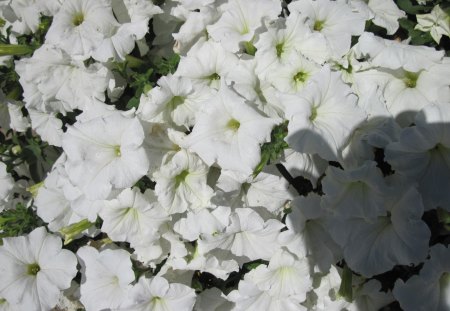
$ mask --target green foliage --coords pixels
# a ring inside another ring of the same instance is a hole
[[[129,55],[126,58],[125,62],[119,63],[115,63],[115,67],[113,70],[120,74],[126,81],[128,86],[122,99],[126,103],[124,108],[128,109],[137,108],[139,105],[141,95],[146,93],[152,89],[156,85],[156,81],[162,76],[172,73],[174,73],[178,65],[180,59],[179,55],[175,54],[168,58],[156,57],[158,58],[151,59],[147,57],[141,58]]]
[[[345,265],[343,271],[341,283],[338,294],[350,303],[353,299],[352,278],[353,273],[352,272],[348,267],[349,266]]]
[[[49,143],[44,142],[29,129],[26,133],[20,133],[9,130],[6,135],[2,134],[0,136],[0,156],[2,157],[2,161],[7,165],[7,170],[12,171],[14,167],[24,164],[28,166],[32,180],[37,183],[41,181],[49,170],[60,153],[59,148],[47,145]]]
[[[398,7],[402,10],[406,12],[408,14],[422,14],[432,9],[434,7],[430,5],[429,6],[425,5],[421,5],[415,4],[410,0],[397,0],[396,2]]]
[[[424,32],[414,29],[416,25],[416,23],[406,18],[403,18],[399,20],[400,27],[407,31],[409,37],[411,37],[411,44],[416,45],[426,45],[430,46],[434,45],[434,41],[429,32]]]
[[[257,260],[245,263],[243,266],[243,270],[246,271],[250,271],[257,268],[258,266],[263,265],[268,265],[269,263],[270,262],[266,261],[259,259],[261,260]]]
[[[274,127],[271,133],[271,141],[262,145],[261,148],[261,160],[254,170],[253,176],[257,176],[263,169],[267,164],[275,162],[281,155],[281,154],[288,146],[287,142],[284,140],[288,132],[287,128],[288,124],[288,121],[286,121]]]
[[[176,71],[178,64],[180,60],[180,56],[178,54],[174,54],[167,58],[155,58],[154,62],[155,72],[160,75],[167,75]]]
[[[32,207],[25,207],[22,203],[18,203],[15,209],[11,209],[5,210],[0,213],[0,238],[17,236],[29,233],[36,228],[45,225],[41,218],[39,218],[35,212]]]

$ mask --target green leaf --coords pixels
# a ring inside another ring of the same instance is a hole
[[[414,29],[416,25],[417,24],[408,19],[404,18],[400,19],[399,18],[399,22],[400,26],[408,32],[408,36],[411,37],[411,43],[414,45],[421,45],[433,43],[433,39],[430,34],[431,33],[426,32],[422,32],[418,30]]]
[[[127,109],[138,108],[140,100],[136,97],[132,97],[128,102],[126,106]]]
[[[398,0],[397,3],[398,7],[402,10],[409,14],[413,14],[413,15],[422,13],[427,11],[431,9],[432,8],[431,6],[415,5],[410,1],[412,0]]]
[[[154,65],[156,69],[155,72],[161,75],[168,75],[169,73],[173,73],[176,71],[178,64],[180,60],[180,56],[178,54],[174,54],[167,58],[156,58],[154,61]]]
[[[339,295],[349,302],[352,302],[353,300],[352,278],[353,273],[352,272],[348,267],[349,266],[345,265],[343,271],[343,273],[339,290]]]
[[[0,56],[15,55],[23,55],[32,54],[36,47],[35,47],[28,45],[22,45],[4,44],[0,44]]]
[[[4,211],[0,213],[0,238],[17,236],[25,234],[30,232],[36,228],[45,224],[40,217],[36,214],[32,207],[28,207],[28,208],[21,203],[18,203],[14,209],[9,209]]]
[[[284,140],[288,132],[287,128],[288,124],[288,120],[278,125],[273,128],[271,134],[271,141],[262,145],[261,148],[261,159],[259,163],[254,170],[253,175],[255,177],[260,173],[267,164],[274,162],[280,157],[284,149],[288,148],[288,143]]]

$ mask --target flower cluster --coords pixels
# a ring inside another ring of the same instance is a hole
[[[0,176],[0,210],[13,211],[20,200],[43,221],[25,235],[5,237],[0,248],[0,310],[50,310],[55,307],[68,310],[237,310],[377,310],[391,304],[407,310],[447,310],[450,306],[450,227],[450,114],[450,60],[438,44],[450,31],[448,12],[437,5],[425,14],[417,14],[415,31],[429,32],[436,46],[411,45],[398,29],[408,15],[391,0],[297,0],[167,0],[157,4],[149,0],[0,0],[1,50],[0,64],[14,79],[1,85],[0,98],[2,140],[19,132],[31,146],[22,150],[19,138],[11,139],[16,147],[1,149]],[[32,165],[6,159],[28,152],[37,161]],[[0,217],[0,226],[10,220]]]

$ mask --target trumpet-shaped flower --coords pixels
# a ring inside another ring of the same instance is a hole
[[[320,33],[325,37],[328,46],[333,56],[338,58],[347,53],[351,45],[351,36],[362,35],[365,25],[365,20],[363,15],[357,12],[354,12],[350,6],[344,2],[339,2],[327,0],[306,0],[304,1],[297,1],[290,3],[289,8],[290,12],[297,11],[303,16],[307,17],[306,22],[312,31]]]
[[[287,230],[281,232],[279,238],[279,242],[287,247],[294,254],[306,256],[311,266],[315,271],[328,272],[331,266],[342,257],[342,252],[339,246],[333,240],[327,229],[327,225],[326,221],[327,211],[321,205],[319,196],[315,194],[310,194],[306,197],[297,197],[292,202],[292,212],[287,215],[286,222]]]
[[[270,134],[272,129],[275,124],[274,120],[263,116],[256,110],[247,104],[245,100],[234,92],[223,82],[217,95],[213,97],[204,110],[198,113],[197,121],[191,134],[186,137],[186,147],[195,152],[209,165],[211,165],[216,162],[221,168],[239,171],[244,173],[250,175],[260,160],[260,145],[270,139]]]
[[[218,8],[223,12],[219,20],[214,24],[207,27],[208,32],[215,41],[219,41],[224,48],[232,52],[236,52],[240,50],[246,42],[251,42],[255,35],[255,31],[263,26],[261,21],[265,19],[270,20],[276,19],[281,10],[281,4],[279,1],[269,0],[230,0]]]
[[[81,297],[80,299],[87,311],[100,310],[107,308],[117,308],[124,304],[129,290],[131,286],[129,284],[135,280],[129,253],[121,249],[112,250],[106,249],[99,252],[94,248],[90,246],[83,246],[77,252],[82,268],[82,282],[80,288]]]
[[[110,201],[105,201],[99,215],[103,221],[101,230],[107,233],[110,238],[114,241],[123,241],[130,242],[132,246],[139,244],[156,233],[161,225],[168,220],[167,215],[156,199],[151,190],[148,190],[142,195],[139,190],[135,188],[131,189],[127,188],[120,193],[117,198]]]
[[[331,166],[327,169],[325,178],[322,183],[325,195],[322,201],[323,204],[341,217],[360,217],[368,220],[376,218],[384,213],[384,208],[385,198],[388,193],[388,188],[383,179],[381,172],[377,167],[375,162],[369,161],[358,168],[351,170],[343,170]]]
[[[406,128],[400,134],[399,142],[390,143],[386,149],[386,159],[398,173],[408,178],[410,181],[418,183],[418,188],[423,198],[426,210],[442,207],[450,211],[450,192],[441,190],[450,187],[450,136],[449,134],[450,110],[447,103],[438,105],[431,105],[423,109],[417,116],[415,120],[415,126]]]
[[[45,44],[36,50],[31,58],[21,60],[17,62],[17,71],[20,76],[20,82],[24,89],[24,95],[27,108],[33,108],[42,112],[60,112],[65,114],[76,109],[84,110],[86,106],[93,105],[95,100],[105,101],[105,92],[112,77],[112,73],[104,66],[98,63],[85,66],[83,62],[73,60],[66,52],[55,46]],[[42,72],[47,72],[48,74],[42,76]]]
[[[359,38],[358,42],[353,48],[358,58],[369,57],[368,62],[374,66],[379,66],[395,70],[403,67],[404,70],[412,72],[417,72],[423,69],[429,68],[432,65],[440,62],[444,55],[444,51],[438,51],[433,48],[422,46],[415,46],[409,45],[403,42],[398,42],[394,40],[389,40],[378,37],[372,33],[364,32]]]
[[[194,289],[179,283],[170,283],[164,278],[159,276],[155,276],[150,279],[143,277],[140,278],[138,283],[130,290],[130,299],[131,301],[128,306],[119,310],[136,311],[188,311],[192,310],[196,297]]]
[[[282,19],[271,25],[267,25],[268,31],[261,34],[255,44],[257,50],[255,57],[258,63],[258,71],[262,78],[271,74],[271,70],[276,70],[279,64],[284,62],[290,57],[291,53],[300,53],[307,58],[320,64],[325,62],[329,55],[325,38],[321,34],[313,33],[306,24],[307,17],[301,15],[297,12],[293,10],[286,20]]]
[[[204,104],[213,94],[211,88],[201,85],[194,85],[190,79],[184,77],[168,75],[163,77],[158,80],[158,87],[154,88],[149,92],[141,96],[140,103],[137,113],[141,119],[149,122],[174,124],[179,127],[187,129],[195,124],[195,118],[196,112],[200,110]]]
[[[77,262],[76,256],[71,252],[62,248],[61,239],[54,235],[48,234],[44,227],[39,227],[26,236],[3,238],[3,244],[0,248],[0,272],[1,276],[0,289],[0,297],[4,297],[9,303],[19,305],[21,310],[50,310],[57,304],[61,291],[70,287],[71,281],[75,276],[77,272],[76,266]]]
[[[260,265],[255,269],[249,272],[245,279],[251,281],[256,284],[260,290],[267,291],[271,297],[272,296],[280,298],[295,295],[299,295],[304,299],[306,298],[306,294],[312,287],[312,280],[310,276],[310,270],[308,262],[305,257],[299,258],[287,251],[283,250],[278,250],[271,258],[268,266],[264,265]]]
[[[399,302],[401,307],[405,310],[431,310],[444,311],[450,309],[450,263],[448,259],[450,255],[450,249],[441,244],[435,244],[430,251],[430,257],[425,263],[419,274],[413,276],[405,282],[397,279],[393,292],[394,296]]]
[[[257,284],[251,281],[244,280],[240,280],[238,289],[231,292],[227,297],[231,301],[235,303],[233,311],[258,311],[262,310],[281,311],[303,311],[308,309],[301,305],[304,299],[302,294],[298,295],[292,295],[288,297],[279,297],[270,295],[267,291],[262,290],[258,288]]]
[[[434,102],[442,102],[450,100],[450,91],[448,87],[450,84],[450,78],[447,73],[450,69],[450,62],[446,61],[438,64],[434,64],[427,68],[418,72],[411,72],[400,69],[392,72],[384,88],[383,93],[388,111],[395,117],[397,122],[402,126],[408,126],[413,122],[415,113]]]
[[[301,93],[294,95],[284,95],[286,110],[286,115],[289,120],[288,133],[286,139],[292,149],[298,151],[312,154],[316,153],[323,158],[327,160],[334,160],[338,159],[340,151],[354,130],[361,122],[365,120],[366,116],[363,110],[357,106],[357,97],[352,92],[350,88],[343,82],[339,73],[331,72],[328,67],[325,67],[313,77],[310,82]]]
[[[223,49],[223,47],[219,43],[208,41],[191,49],[187,56],[181,58],[175,75],[187,77],[204,85],[217,89],[220,85],[220,83],[237,64],[238,63],[238,59],[236,55]]]
[[[267,260],[271,258],[278,248],[277,238],[281,229],[284,225],[279,221],[275,219],[270,219],[266,221],[256,212],[250,208],[238,208],[230,215],[230,223],[223,232],[218,232],[208,237],[205,236],[204,240],[199,240],[199,245],[202,253],[217,247],[222,249],[229,250],[235,255],[240,256],[246,256],[251,260],[262,259]]]
[[[112,32],[120,25],[115,18],[112,11],[111,0],[75,0],[71,1],[64,1],[61,8],[55,16],[51,25],[46,35],[46,41],[59,47],[66,51],[69,55],[82,60],[89,58],[105,37]]]
[[[414,28],[426,32],[430,32],[433,39],[439,44],[442,36],[443,35],[450,37],[450,15],[441,9],[439,5],[436,5],[433,9],[429,14],[417,14],[416,16],[417,20],[417,24]]]
[[[360,13],[365,14],[367,19],[371,19],[374,24],[381,27],[385,28],[387,30],[387,34],[391,35],[395,33],[399,26],[398,19],[406,17],[406,13],[399,9],[393,0],[353,0],[349,3],[357,9]]]
[[[344,259],[352,270],[368,277],[388,271],[396,265],[418,264],[426,258],[428,250],[428,244],[430,236],[430,231],[426,224],[421,219],[424,209],[421,196],[414,187],[400,185],[400,193],[388,196],[385,201],[386,214],[369,222],[363,218],[334,218],[329,227],[333,238],[341,245],[344,251]]]
[[[90,119],[85,115],[86,121],[79,120],[74,125],[69,127],[63,138],[63,146],[68,158],[66,165],[66,170],[73,184],[81,189],[88,199],[106,199],[113,188],[124,188],[131,187],[136,181],[148,172],[149,162],[143,146],[144,134],[142,126],[137,118],[127,115],[118,111],[112,111],[104,116],[97,116]]]
[[[14,185],[14,181],[11,175],[7,172],[6,167],[6,165],[2,162],[0,162],[0,211],[3,210],[3,206],[2,202],[6,200],[7,200],[10,195],[10,191],[13,189]]]
[[[153,175],[156,182],[155,191],[159,201],[168,214],[181,213],[187,210],[194,210],[207,207],[213,194],[212,190],[207,184],[207,180],[208,168],[198,156],[185,151],[175,154],[170,162],[162,166],[160,170],[155,172]]]

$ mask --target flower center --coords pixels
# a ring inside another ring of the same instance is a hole
[[[185,99],[184,97],[180,96],[174,96],[169,103],[171,110],[175,110],[178,106],[183,104]]]
[[[311,122],[315,120],[317,117],[317,107],[315,106],[314,105],[311,109],[311,113],[309,119]]]
[[[84,21],[84,14],[81,12],[79,12],[75,14],[72,19],[72,22],[74,26],[78,26],[82,24]]]
[[[319,32],[323,29],[325,22],[324,20],[316,20],[314,24],[313,28],[315,31],[319,31]]]
[[[293,80],[297,83],[303,83],[307,80],[308,76],[308,73],[307,73],[303,71],[299,71],[298,73],[294,75]]]
[[[283,53],[284,43],[280,43],[276,45],[276,47],[277,57],[280,58],[282,53]]]
[[[240,126],[240,122],[235,119],[230,119],[232,120],[229,120],[226,126],[229,129],[233,131],[237,131],[238,130]]]
[[[211,74],[208,78],[210,80],[220,80],[220,75],[216,73]]]
[[[184,170],[179,174],[175,177],[176,188],[177,187],[182,183],[184,182],[186,178],[189,174],[189,171],[188,170]]]
[[[419,78],[419,73],[407,72],[406,72],[403,80],[405,84],[406,87],[411,88],[415,88],[417,84],[418,76]]]
[[[36,263],[32,263],[34,264],[29,264],[27,267],[27,274],[29,275],[36,276],[37,274],[40,270],[40,268],[38,264]]]
[[[118,157],[122,156],[121,155],[121,153],[120,146],[116,145],[118,146],[114,146],[114,154]]]
[[[447,287],[450,283],[450,273],[446,272],[444,272],[441,276],[439,280],[440,285],[441,289],[443,289]]]

